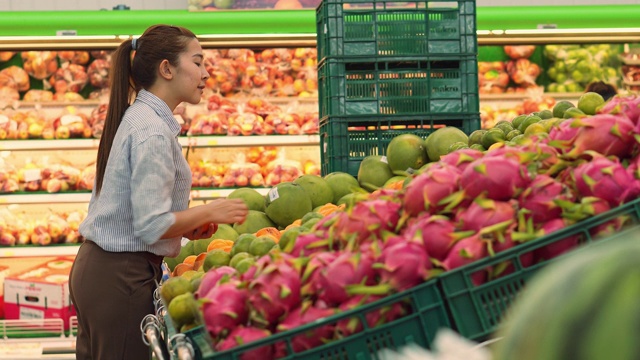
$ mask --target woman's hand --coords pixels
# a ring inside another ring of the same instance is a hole
[[[244,222],[248,213],[248,209],[245,203],[240,199],[217,199],[202,206],[207,207],[207,212],[209,216],[209,222],[182,235],[182,236],[191,240],[194,240],[210,238],[217,230],[217,224],[232,224],[237,222],[240,223]]]
[[[206,239],[210,238],[218,229],[218,225],[214,223],[207,223],[199,227],[190,232],[183,234],[183,237],[187,238],[191,240]]]
[[[248,213],[248,208],[242,199],[218,199],[210,202],[203,206],[208,207],[211,215],[210,219],[213,223],[220,224],[224,224],[243,223]]]

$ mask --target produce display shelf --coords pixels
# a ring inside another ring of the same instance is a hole
[[[285,355],[280,359],[313,360],[330,359],[353,360],[369,360],[378,359],[377,354],[382,348],[398,349],[407,344],[414,343],[425,348],[429,348],[439,328],[450,326],[441,296],[434,279],[406,291],[386,297],[366,305],[306,324],[291,330],[273,335],[263,339],[222,352],[215,352],[211,340],[205,327],[201,326],[189,330],[184,333],[194,350],[193,359],[200,360],[255,359],[256,351],[271,351],[271,347],[281,348]],[[364,326],[364,330],[347,337],[329,342],[321,346],[298,353],[293,352],[291,342],[295,337],[318,328],[334,324],[341,320],[348,320],[358,318]],[[366,314],[397,305],[405,306],[409,311],[405,316],[373,328],[367,325],[365,319]],[[169,317],[165,316],[167,339],[174,338],[176,332]]]
[[[234,147],[257,146],[268,146],[315,145],[319,144],[319,135],[266,135],[264,136],[209,136],[187,137],[179,137],[179,141],[183,147]],[[99,145],[99,139],[57,139],[53,140],[33,139],[27,140],[0,140],[0,151],[45,150],[76,150],[97,149]]]
[[[40,191],[38,192],[30,192],[12,193],[0,195],[0,204],[44,204],[67,203],[86,203],[90,201],[91,197],[91,192],[75,192],[49,193]],[[191,200],[205,200],[226,197],[237,188],[222,188],[218,189],[206,188],[193,188],[191,192]],[[264,188],[253,188],[261,194],[266,195],[270,188]]]
[[[29,257],[52,256],[72,256],[77,254],[80,244],[57,244],[55,245],[40,246],[36,245],[21,245],[6,247],[0,247],[0,258],[19,257]]]
[[[631,202],[584,220],[553,233],[519,245],[490,257],[442,274],[438,278],[444,300],[450,313],[453,326],[462,336],[477,341],[485,340],[496,331],[503,316],[519,292],[536,273],[548,263],[570,256],[582,246],[591,246],[613,240],[636,228],[640,222],[640,198]],[[523,266],[523,259],[537,249],[557,244],[566,239],[574,236],[578,237],[580,245],[578,249],[528,267]],[[513,267],[513,271],[505,275],[475,286],[471,280],[475,275],[506,264]],[[592,234],[606,226],[602,225],[625,218],[625,224],[631,228],[595,238]]]

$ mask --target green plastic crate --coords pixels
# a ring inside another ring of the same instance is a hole
[[[465,57],[433,58],[394,58],[388,61],[348,62],[333,58],[327,58],[318,65],[319,118],[327,116],[360,117],[374,115],[398,116],[403,115],[418,115],[428,113],[455,114],[479,112],[477,57],[473,56]]]
[[[438,279],[454,328],[463,336],[476,341],[484,341],[497,330],[505,313],[520,291],[535,274],[548,263],[571,255],[585,246],[593,246],[622,237],[627,233],[637,229],[640,218],[640,198],[612,210],[584,220],[556,232],[497,254],[493,257],[484,259],[454,270],[441,274]],[[554,243],[573,235],[579,235],[581,244],[577,249],[552,259],[524,268],[520,261],[522,256],[544,246]],[[476,273],[505,262],[510,262],[515,267],[512,273],[487,282],[478,286],[474,286],[471,280],[471,276]],[[598,226],[621,216],[629,217],[628,224],[631,228],[606,237],[595,239],[591,236],[590,231]]]
[[[266,346],[273,346],[277,344],[285,347],[285,356],[279,359],[314,360],[370,360],[377,359],[377,353],[384,348],[397,349],[409,343],[414,343],[429,349],[438,329],[443,327],[450,328],[447,314],[435,279],[403,292],[392,295],[371,303],[289,331],[275,334],[267,338],[222,352],[214,352],[211,340],[204,326],[188,330],[185,334],[195,349],[195,360],[230,360],[242,359],[244,353]],[[322,346],[298,353],[293,353],[290,342],[295,336],[313,329],[335,323],[341,319],[359,318],[365,325],[364,330],[348,337],[330,342]],[[364,317],[368,313],[397,303],[405,304],[410,311],[407,315],[388,323],[373,328],[367,327]],[[176,332],[170,325],[171,321],[167,316],[166,320],[169,336]]]
[[[370,57],[432,55],[437,54],[474,55],[478,52],[476,29],[476,0],[455,0],[406,2],[386,0],[323,0],[316,11],[316,22],[318,59],[332,56],[347,57]]]
[[[479,113],[456,115],[427,114],[420,116],[395,117],[391,119],[383,116],[373,117],[373,119],[357,121],[351,118],[335,117],[328,117],[320,120],[321,171],[323,175],[337,171],[346,172],[356,177],[361,162],[364,157],[371,155],[386,155],[386,149],[390,141],[396,136],[407,133],[412,133],[424,138],[439,127],[448,126],[454,126],[469,134],[474,131],[480,129],[480,116]],[[393,128],[399,126],[404,128]]]

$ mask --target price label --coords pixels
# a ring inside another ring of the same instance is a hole
[[[380,160],[380,161],[384,163],[388,163],[387,157],[386,156],[382,156]]]
[[[27,169],[29,170],[24,170],[24,181],[27,182],[36,181],[41,180],[41,173],[40,169]]]
[[[209,140],[208,143],[209,146],[216,146],[218,145],[218,141],[214,139],[213,140]]]
[[[221,194],[218,192],[210,192],[208,197],[213,198],[217,198],[221,197]]]
[[[77,123],[80,122],[80,124],[83,120],[80,116],[76,115],[66,114],[68,115],[63,115],[60,119],[60,124],[65,126],[73,123]]]
[[[278,191],[276,187],[274,187],[269,191],[268,195],[271,202],[272,202],[279,198],[279,196]]]

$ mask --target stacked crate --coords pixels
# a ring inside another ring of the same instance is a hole
[[[475,0],[455,0],[404,2],[385,0],[324,0],[317,9],[318,80],[322,169],[323,174],[341,170],[356,176],[361,159],[369,155],[384,155],[388,143],[394,136],[405,133],[414,133],[422,137],[443,126],[456,126],[468,134],[480,128],[478,89],[476,18]]]

